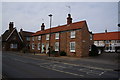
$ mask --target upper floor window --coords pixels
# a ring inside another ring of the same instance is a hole
[[[49,40],[49,34],[46,35],[46,40]]]
[[[56,42],[55,45],[55,51],[59,51],[59,42]]]
[[[30,37],[26,37],[26,40],[29,41],[30,41]]]
[[[41,36],[38,36],[38,40],[41,40]]]
[[[70,42],[70,52],[75,52],[75,42]]]
[[[90,34],[90,40],[94,39],[93,38],[92,34]]]
[[[32,41],[34,41],[34,37],[32,37]]]
[[[56,33],[55,35],[55,39],[59,39],[59,33]]]
[[[75,31],[71,31],[71,36],[69,37],[74,38],[75,38]]]

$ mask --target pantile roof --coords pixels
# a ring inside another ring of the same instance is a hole
[[[96,40],[120,40],[120,31],[116,31],[118,32],[113,32],[101,33],[95,33],[93,37],[95,41]]]
[[[54,32],[67,31],[68,30],[81,29],[86,23],[86,21],[81,21],[73,23],[72,23],[68,25],[64,25],[56,27],[51,28],[51,32],[53,33]],[[32,34],[32,36],[37,36],[37,35],[50,33],[50,29],[45,29],[47,30],[42,30],[41,32],[41,30],[36,32],[35,34]]]

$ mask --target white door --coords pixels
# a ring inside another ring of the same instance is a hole
[[[42,44],[42,48],[41,53],[45,52],[44,51],[44,44]]]
[[[47,43],[46,46],[46,55],[49,51],[48,49],[49,47],[49,43]]]

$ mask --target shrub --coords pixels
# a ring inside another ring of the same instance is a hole
[[[58,53],[58,51],[53,51],[55,50],[51,51],[51,54],[55,54],[54,55]]]
[[[91,45],[91,51],[89,52],[89,56],[98,56],[99,54],[98,55],[98,50],[96,46],[95,45]]]
[[[60,52],[60,56],[66,56],[67,55],[66,52],[62,51]]]

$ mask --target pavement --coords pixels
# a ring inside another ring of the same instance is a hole
[[[76,57],[78,58],[74,57],[63,56],[57,57],[49,57],[48,55],[44,54],[36,53],[35,55],[32,53],[24,53],[26,54],[18,52],[13,52],[13,53],[23,56],[35,58],[40,59],[50,60],[55,61],[62,62],[71,63],[76,65],[91,66],[89,67],[93,66],[91,67],[97,66],[108,69],[110,69],[114,70],[112,69],[116,70],[117,69],[118,71],[119,66],[118,68],[120,61],[120,59],[117,57],[120,56],[120,54],[118,53],[104,53],[98,56],[90,57],[86,57],[80,58]]]

